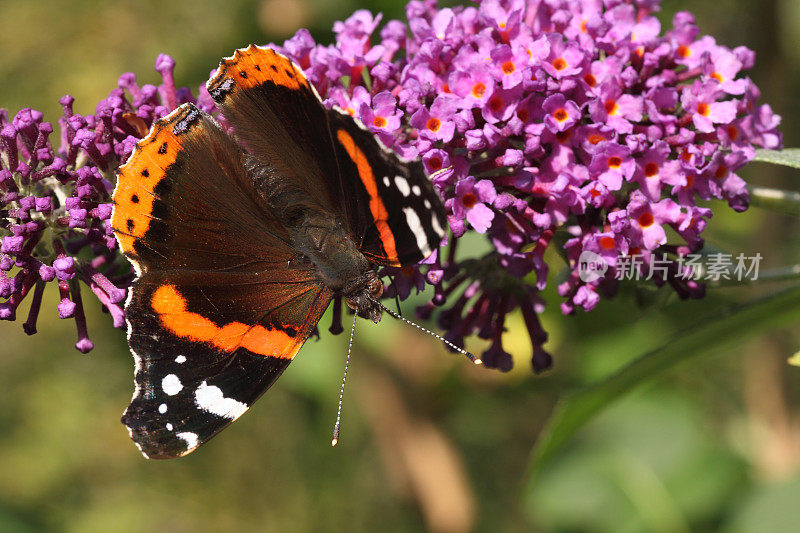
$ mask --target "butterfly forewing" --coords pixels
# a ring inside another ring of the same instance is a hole
[[[130,325],[129,343],[137,359],[134,398],[123,416],[123,422],[142,452],[149,458],[169,458],[185,455],[223,429],[247,410],[283,372],[306,339],[330,301],[330,293],[326,288],[310,284],[300,293],[297,286],[270,293],[273,287],[265,283],[256,294],[253,284],[216,285],[222,279],[208,280],[202,285],[192,276],[147,274],[135,283],[133,295],[126,309]]]
[[[269,167],[280,169],[282,178],[295,181],[331,213],[340,213],[353,239],[371,262],[382,265],[404,266],[415,264],[431,253],[443,239],[446,220],[442,203],[425,174],[421,162],[404,160],[383,146],[372,133],[347,113],[325,109],[317,93],[296,64],[271,48],[251,46],[224,60],[206,87],[233,127],[237,137],[253,156]]]
[[[207,88],[233,130],[237,139],[254,159],[279,176],[283,180],[304,191],[307,198],[333,215],[342,218],[347,208],[338,180],[337,169],[327,124],[327,113],[315,91],[297,65],[272,49],[252,45],[245,49],[237,50],[232,57],[223,59],[219,68],[207,84]]]
[[[439,197],[425,173],[420,160],[407,161],[383,146],[372,133],[347,113],[334,109],[330,114],[330,125],[342,175],[360,183],[360,200],[370,207],[367,218],[358,229],[362,252],[375,264],[398,266],[409,266],[417,263],[432,253],[439,245],[445,233],[446,219],[444,208]]]

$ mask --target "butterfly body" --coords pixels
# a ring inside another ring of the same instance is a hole
[[[310,335],[333,298],[342,297],[359,315],[378,322],[381,317],[380,297],[384,287],[377,274],[379,266],[408,266],[417,263],[440,244],[446,224],[443,205],[418,161],[404,160],[381,145],[369,131],[347,114],[326,109],[298,66],[272,49],[250,46],[225,59],[207,86],[225,120],[226,127],[193,105],[186,103],[156,123],[119,170],[111,222],[121,249],[134,265],[138,274],[125,305],[129,345],[135,361],[135,392],[122,420],[146,458],[172,458],[190,453],[244,413],[282,373]]]
[[[337,296],[343,297],[350,307],[362,316],[376,322],[380,322],[381,310],[376,300],[382,295],[383,287],[375,268],[359,250],[357,246],[340,223],[314,211],[295,215],[299,223],[291,229],[292,246],[301,254],[292,261],[305,263],[312,266],[319,280],[323,283]]]
[[[299,253],[291,260],[296,264],[304,264],[313,268],[318,278],[337,296],[343,297],[350,307],[362,316],[376,322],[380,322],[381,310],[376,301],[381,295],[383,288],[375,268],[361,252],[342,222],[317,209],[303,204],[304,191],[292,190],[279,174],[261,164],[255,162],[248,166],[259,191],[270,210],[283,220],[289,232],[291,246]]]

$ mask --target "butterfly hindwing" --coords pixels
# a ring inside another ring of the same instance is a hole
[[[122,249],[136,264],[139,277],[132,287],[126,307],[130,346],[136,361],[136,392],[122,419],[137,444],[148,457],[167,458],[187,454],[241,415],[274,381],[287,366],[315,326],[333,296],[306,264],[291,261],[296,252],[289,246],[285,228],[269,209],[248,173],[243,153],[212,118],[188,103],[155,124],[119,172],[112,225]]]
[[[316,92],[297,65],[271,48],[251,46],[224,60],[206,87],[233,128],[237,137],[255,158],[281,171],[283,176],[307,188],[312,196],[333,213],[341,213],[348,226],[350,235],[371,262],[381,265],[404,266],[416,264],[438,246],[444,235],[446,220],[442,203],[425,174],[421,162],[404,160],[383,146],[376,137],[348,114],[325,108]]]

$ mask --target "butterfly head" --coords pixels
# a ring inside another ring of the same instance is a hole
[[[344,296],[346,304],[360,316],[367,318],[376,323],[380,322],[382,315],[382,308],[378,302],[383,292],[383,284],[378,277],[374,270],[370,270],[366,274],[364,278],[349,291],[345,292]]]

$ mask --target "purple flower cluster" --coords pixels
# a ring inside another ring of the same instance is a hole
[[[133,74],[124,74],[106,99],[99,102],[94,115],[82,115],[74,112],[72,96],[62,97],[63,116],[58,120],[60,137],[52,140],[53,124],[44,121],[42,113],[28,108],[21,110],[11,120],[4,109],[0,110],[0,320],[16,320],[18,306],[32,292],[27,320],[22,325],[27,334],[35,333],[43,293],[47,282],[54,282],[59,289],[58,317],[75,319],[78,334],[77,349],[85,354],[94,347],[87,334],[80,281],[87,286],[111,316],[115,327],[124,327],[123,308],[127,287],[134,277],[130,265],[120,254],[110,226],[111,198],[115,170],[130,154],[136,142],[146,134],[153,120],[165,115],[181,103],[194,100],[188,88],[176,89],[173,78],[174,60],[162,54],[156,62],[156,69],[164,79],[160,85],[138,85]],[[200,105],[210,110],[214,103],[206,93],[200,100]]]
[[[381,18],[363,10],[334,25],[335,45],[319,46],[304,29],[284,44],[282,49],[302,67],[328,104],[348,110],[389,146],[405,156],[420,156],[446,202],[451,232],[448,251],[433,254],[424,269],[399,270],[387,293],[404,297],[430,283],[435,291],[431,302],[417,311],[424,316],[447,304],[437,317],[449,340],[459,345],[472,333],[492,342],[482,358],[488,366],[509,370],[513,361],[500,342],[507,314],[519,307],[532,339],[534,371],[550,367],[551,357],[541,346],[548,339],[537,317],[549,270],[543,256],[550,246],[563,256],[569,267],[566,279],[558,286],[564,314],[593,309],[601,297],[616,292],[615,265],[620,256],[639,256],[646,269],[656,252],[674,259],[667,276],[653,279],[657,285],[669,284],[682,298],[703,296],[705,287],[682,276],[682,257],[703,247],[701,234],[713,212],[696,201],[722,198],[737,212],[748,207],[748,191],[736,171],[754,157],[754,146],[780,148],[779,119],[767,105],[758,105],[759,89],[742,73],[753,66],[755,53],[741,46],[731,50],[700,34],[691,13],[678,13],[664,35],[655,16],[659,0],[485,0],[476,6],[439,9],[434,0],[414,0],[407,5],[407,23],[391,20],[378,31]],[[494,250],[480,259],[455,260],[457,243],[468,229],[486,235]],[[603,278],[583,282],[576,264],[585,251],[597,253],[611,265]]]
[[[451,232],[445,245],[417,268],[385,269],[394,277],[385,294],[403,299],[431,284],[434,297],[417,311],[424,319],[438,309],[437,321],[450,341],[461,346],[472,333],[491,342],[481,358],[487,366],[509,370],[513,359],[501,346],[507,316],[519,308],[533,343],[533,370],[542,371],[553,363],[543,346],[548,338],[538,319],[549,270],[543,255],[552,247],[569,266],[558,288],[564,314],[593,309],[601,297],[615,294],[617,260],[635,256],[646,271],[656,256],[673,258],[666,276],[653,276],[654,284],[671,286],[681,298],[703,296],[705,287],[685,275],[682,257],[703,248],[702,232],[713,212],[696,201],[723,199],[737,212],[748,208],[748,191],[736,171],[754,157],[754,146],[780,148],[779,119],[767,105],[758,105],[759,89],[743,73],[754,64],[754,53],[743,47],[731,50],[700,34],[690,13],[678,13],[664,35],[655,16],[659,0],[485,0],[476,6],[439,9],[434,0],[414,0],[407,5],[407,23],[391,20],[378,29],[382,18],[363,10],[334,25],[336,44],[319,46],[305,29],[283,44],[283,50],[303,68],[329,106],[338,105],[363,122],[381,141],[406,157],[421,157],[446,205]],[[74,113],[72,97],[64,96],[59,141],[50,141],[54,128],[35,110],[23,109],[11,119],[0,109],[0,319],[15,320],[19,304],[33,292],[24,331],[33,335],[46,282],[55,281],[60,292],[59,317],[76,319],[79,351],[90,351],[79,281],[88,286],[119,328],[124,325],[122,305],[133,273],[120,254],[109,225],[114,172],[155,120],[190,100],[209,113],[216,108],[202,85],[196,101],[188,88],[175,88],[172,59],[161,54],[155,63],[163,83],[140,86],[132,73],[122,74],[117,88],[97,105],[94,116]],[[456,253],[460,238],[469,230],[485,235],[493,249],[482,257],[465,259]],[[604,277],[584,281],[580,274],[579,257],[590,251],[610,265]],[[341,302],[335,301],[333,331],[340,331]]]

